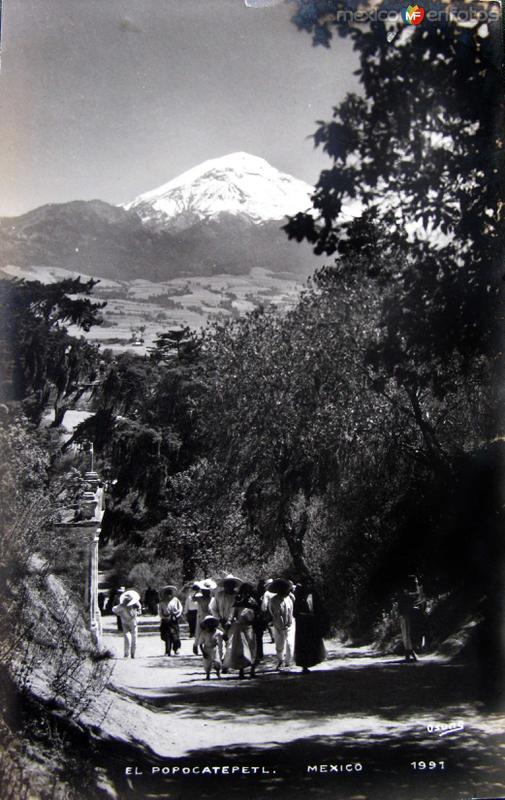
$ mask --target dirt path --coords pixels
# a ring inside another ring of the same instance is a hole
[[[395,657],[379,657],[366,648],[346,648],[337,642],[328,642],[328,660],[303,677],[298,668],[280,674],[274,671],[273,646],[265,640],[266,657],[256,678],[239,680],[236,672],[206,683],[199,657],[193,656],[189,639],[184,639],[180,656],[164,657],[156,618],[142,617],[137,658],[123,659],[122,636],[115,631],[115,619],[104,617],[104,643],[116,656],[110,690],[102,702],[109,705],[100,727],[110,742],[123,743],[120,770],[125,777],[121,796],[192,798],[198,781],[198,796],[214,796],[219,786],[192,774],[187,779],[169,774],[174,765],[200,768],[205,765],[256,766],[268,772],[239,779],[253,781],[266,793],[272,788],[284,789],[286,797],[311,795],[317,797],[405,800],[505,796],[505,772],[502,767],[505,744],[503,717],[484,713],[477,699],[476,678],[464,666],[451,664],[434,656],[423,658],[418,664],[407,665]],[[412,762],[433,760],[438,765],[432,769],[412,767]],[[332,764],[343,768],[345,773],[326,772],[323,767]],[[434,730],[435,725],[457,725],[460,730]],[[138,768],[139,774],[126,777],[126,768]],[[228,795],[233,794],[234,783],[230,777],[227,784]]]

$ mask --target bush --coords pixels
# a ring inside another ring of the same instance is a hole
[[[83,608],[75,591],[70,594],[64,582],[53,573],[51,562],[57,553],[65,560],[74,547],[71,540],[55,533],[50,523],[55,506],[49,474],[50,453],[42,446],[48,442],[41,433],[38,437],[22,418],[6,418],[0,428],[0,499],[3,509],[0,526],[0,684],[3,688],[0,698],[0,733],[5,744],[0,759],[0,782],[3,798],[17,800],[34,797],[55,800],[70,800],[93,795],[87,789],[97,782],[92,762],[76,750],[63,732],[61,719],[77,722],[90,707],[109,679],[111,670],[104,653],[98,652],[84,623]]]

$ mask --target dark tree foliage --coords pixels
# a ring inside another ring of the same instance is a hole
[[[200,341],[187,326],[182,329],[173,329],[166,332],[159,333],[157,338],[154,343],[155,347],[151,350],[151,359],[157,363],[171,361],[176,358],[180,361],[182,357],[186,361],[190,361],[192,357],[197,357],[200,347]]]
[[[452,515],[444,509],[444,501],[456,508],[457,472],[472,472],[464,460],[485,441],[492,416],[484,385],[454,372],[452,385],[441,398],[425,397],[430,433],[447,457],[451,470],[439,472],[425,431],[400,387],[392,385],[379,391],[365,358],[379,320],[382,307],[372,278],[358,279],[354,270],[344,282],[330,270],[319,275],[314,286],[287,315],[261,311],[217,329],[204,340],[204,371],[207,391],[202,394],[197,418],[208,453],[200,471],[192,473],[191,509],[207,510],[210,534],[216,537],[226,506],[236,508],[240,537],[253,537],[270,557],[284,540],[296,575],[310,572],[322,581],[327,598],[331,594],[335,615],[349,627],[360,625],[365,630],[383,609],[399,575],[420,570],[435,592],[454,588],[454,569],[445,569],[459,531]],[[466,568],[459,576],[460,585],[469,576]]]
[[[503,579],[501,573],[504,552],[500,527],[504,519],[499,487],[503,464],[500,445],[492,440],[502,432],[498,385],[502,370],[503,312],[503,201],[504,197],[503,94],[499,21],[462,25],[446,16],[437,22],[426,20],[417,27],[403,27],[392,42],[387,40],[392,25],[377,21],[367,25],[339,21],[338,12],[346,5],[334,0],[297,0],[296,25],[313,35],[313,43],[330,47],[334,34],[351,37],[359,62],[360,94],[350,94],[317,129],[313,141],[327,153],[332,165],[320,175],[313,197],[314,213],[294,216],[285,227],[290,237],[311,242],[316,252],[335,256],[335,264],[320,273],[319,282],[331,282],[345,295],[356,281],[366,283],[377,299],[377,316],[369,331],[363,363],[375,392],[417,425],[425,467],[414,480],[400,460],[397,467],[403,481],[403,499],[392,486],[388,503],[396,533],[385,548],[381,564],[363,568],[359,584],[371,583],[376,597],[384,597],[399,573],[421,570],[432,587],[444,579],[464,608],[463,595],[481,596],[495,663],[500,663],[497,622],[502,612]],[[351,199],[360,210],[350,221],[343,212]]]
[[[385,291],[380,339],[370,347],[370,363],[384,375],[399,379],[413,398],[429,383],[439,393],[445,392],[444,367],[457,355],[464,370],[481,354],[496,356],[501,347],[504,165],[503,131],[503,98],[499,22],[465,27],[446,17],[439,22],[425,21],[417,27],[405,27],[391,44],[386,37],[392,26],[382,22],[360,25],[338,21],[337,12],[345,5],[334,0],[299,0],[294,20],[299,28],[312,33],[314,43],[330,47],[333,34],[351,37],[359,62],[360,94],[350,94],[334,111],[331,121],[320,122],[313,141],[328,154],[332,165],[321,173],[313,194],[314,214],[298,214],[285,226],[290,237],[311,242],[318,253],[337,254],[341,273],[350,267],[344,256],[357,251],[363,258],[363,267]],[[360,216],[348,221],[340,212],[348,200],[360,201]]]
[[[127,539],[139,543],[145,538],[144,533],[165,519],[168,513],[167,482],[170,476],[189,467],[198,448],[193,421],[195,397],[200,391],[199,364],[200,337],[186,330],[160,334],[150,357],[141,357],[127,353],[117,356],[110,364],[103,378],[94,390],[92,400],[94,415],[79,426],[72,441],[93,440],[97,454],[110,466],[115,481],[111,487],[112,501],[104,523],[104,533],[116,539]]]
[[[69,334],[66,325],[71,324],[88,331],[92,325],[100,323],[99,311],[105,304],[95,303],[88,298],[97,282],[91,279],[83,284],[79,278],[46,285],[38,281],[0,280],[0,358],[2,363],[1,396],[4,401],[22,401],[31,419],[38,423],[48,405],[53,404],[55,417],[54,424],[59,425],[67,408],[86,390],[86,383],[96,379],[98,348]]]
[[[356,444],[363,433],[354,427],[350,402],[364,380],[364,375],[357,375],[355,354],[350,346],[350,331],[343,328],[341,312],[314,295],[307,295],[285,319],[274,311],[259,311],[239,321],[220,327],[207,340],[204,347],[207,386],[213,388],[202,397],[202,407],[198,417],[200,424],[205,427],[210,470],[222,476],[220,494],[240,494],[245,529],[259,536],[266,549],[272,551],[280,539],[285,541],[296,569],[301,575],[308,572],[304,551],[304,538],[309,525],[309,508],[312,497],[324,492],[338,474],[340,458],[352,441]]]

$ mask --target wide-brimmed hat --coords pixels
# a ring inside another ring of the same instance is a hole
[[[207,615],[200,623],[200,627],[204,629],[211,629],[219,627],[219,619],[211,615]]]
[[[237,588],[244,582],[239,578],[237,577],[230,573],[231,574],[227,574],[218,581],[218,584],[221,588],[226,583],[233,583],[235,588]]]
[[[283,578],[275,578],[268,586],[268,592],[276,594],[288,594],[293,591],[294,587],[293,582],[287,579]]]
[[[245,581],[241,583],[239,591],[240,594],[246,594],[250,595],[255,593],[255,588],[253,584],[248,581]]]
[[[176,586],[172,585],[166,585],[159,590],[160,595],[163,596],[169,593],[171,593],[175,595],[178,591]]]
[[[193,586],[200,590],[204,589],[209,590],[214,590],[217,585],[215,581],[211,578],[206,578],[206,579],[194,582]]]
[[[140,596],[137,590],[129,589],[122,593],[119,599],[120,604],[129,606],[140,602]]]

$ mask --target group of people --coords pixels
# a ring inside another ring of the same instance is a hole
[[[219,678],[224,671],[237,670],[240,678],[244,678],[247,670],[252,678],[258,665],[264,657],[263,640],[265,632],[269,632],[275,645],[276,670],[289,668],[293,660],[306,674],[312,666],[325,660],[326,653],[323,641],[325,613],[311,580],[305,579],[296,584],[285,578],[262,580],[255,585],[229,574],[217,582],[209,578],[197,581],[186,587],[184,605],[179,598],[177,587],[168,584],[157,592],[149,586],[144,599],[145,609],[160,616],[160,634],[167,656],[178,655],[181,646],[180,623],[184,615],[188,623],[190,637],[194,638],[193,653],[202,655],[205,675],[208,680],[213,670]],[[135,590],[121,587],[118,602],[111,608],[121,622],[125,644],[125,657],[135,657],[137,638],[138,617],[142,610],[140,594]]]

